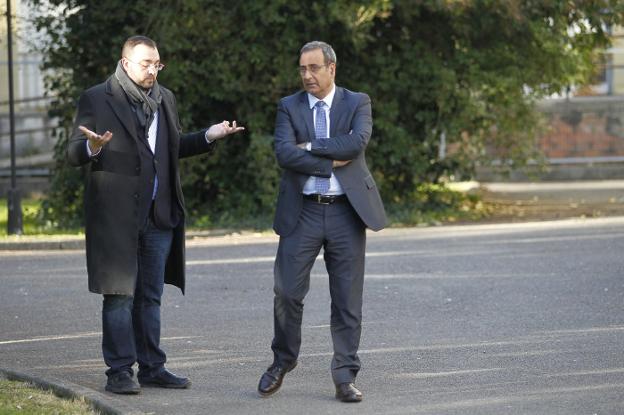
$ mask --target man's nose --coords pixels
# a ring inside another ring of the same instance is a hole
[[[155,65],[152,65],[148,66],[148,73],[154,75],[154,77],[157,73],[157,71]]]

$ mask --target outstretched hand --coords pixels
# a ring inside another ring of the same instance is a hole
[[[104,134],[100,135],[94,132],[83,126],[78,126],[79,130],[83,132],[87,138],[89,147],[92,153],[98,153],[103,146],[110,141],[113,135],[110,131],[106,131]]]
[[[210,126],[207,132],[207,138],[212,141],[220,139],[228,135],[236,133],[245,129],[244,127],[238,127],[236,121],[233,122],[231,126],[229,121],[225,120],[221,123]]]

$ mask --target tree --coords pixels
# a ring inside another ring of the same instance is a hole
[[[448,175],[470,176],[476,164],[488,163],[495,156],[519,166],[535,155],[534,139],[540,120],[533,103],[538,99],[561,90],[568,85],[582,83],[592,73],[594,54],[608,43],[607,28],[622,21],[623,5],[615,1],[435,1],[416,2],[407,0],[395,0],[388,15],[375,20],[362,64],[352,68],[348,78],[361,80],[360,88],[373,92],[373,102],[377,103],[375,116],[378,139],[371,153],[378,176],[383,177],[382,186],[385,195],[398,203],[407,203],[418,195],[419,183],[436,182]],[[441,135],[455,151],[445,159],[438,158]]]
[[[79,91],[104,79],[113,71],[124,39],[132,34],[143,33],[155,39],[167,67],[158,80],[177,94],[184,128],[193,130],[224,119],[235,119],[247,127],[248,133],[220,145],[214,156],[185,161],[181,169],[188,208],[204,217],[203,224],[232,223],[271,216],[279,175],[272,151],[272,133],[277,99],[298,90],[300,84],[296,71],[298,49],[306,42],[317,38],[332,44],[338,55],[337,84],[369,93],[373,101],[374,135],[366,154],[387,204],[426,210],[433,200],[424,184],[436,183],[452,175],[469,176],[477,163],[486,163],[495,149],[497,156],[519,165],[534,155],[534,141],[538,117],[533,105],[535,100],[574,83],[582,83],[591,73],[596,51],[609,43],[608,28],[622,22],[624,6],[615,0],[570,1],[488,0],[371,0],[316,2],[277,0],[215,0],[100,2],[85,0],[30,1],[39,8],[50,4],[60,11],[61,20],[48,13],[37,19],[38,27],[48,33],[50,41],[42,45],[47,67],[56,71],[49,80],[49,90],[58,97],[55,108],[68,128]],[[49,215],[62,224],[77,217],[81,185],[79,172],[67,170],[63,158],[67,129],[61,131],[57,148],[57,167],[47,209]],[[442,138],[450,151],[441,158]]]

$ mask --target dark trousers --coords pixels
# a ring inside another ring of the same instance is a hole
[[[133,375],[132,366],[136,361],[139,365],[138,377],[148,377],[154,375],[163,369],[167,357],[160,347],[160,307],[164,284],[164,276],[165,264],[171,248],[173,234],[172,230],[161,230],[155,226],[150,216],[139,235],[137,258],[138,271],[134,296],[114,295],[104,295],[102,316],[103,324],[103,332],[102,347],[104,360],[109,369],[105,372],[109,376],[125,371]]]
[[[274,312],[274,338],[272,344],[274,355],[274,363],[286,367],[292,366],[296,361],[299,353],[301,341],[301,327],[303,311],[303,300],[309,289],[310,279],[310,272],[322,246],[324,250],[324,258],[328,274],[331,299],[331,329],[334,351],[331,367],[332,377],[336,384],[354,381],[361,365],[357,353],[361,336],[362,302],[366,238],[365,226],[351,206],[347,201],[327,205],[319,204],[313,201],[305,200],[297,227],[290,235],[280,237],[274,270],[275,287]]]

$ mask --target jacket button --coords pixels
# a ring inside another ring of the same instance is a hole
[[[135,171],[140,172],[140,168],[138,165],[135,169]]]
[[[133,195],[135,199],[138,199],[139,198],[139,194],[137,193],[136,193]]]

